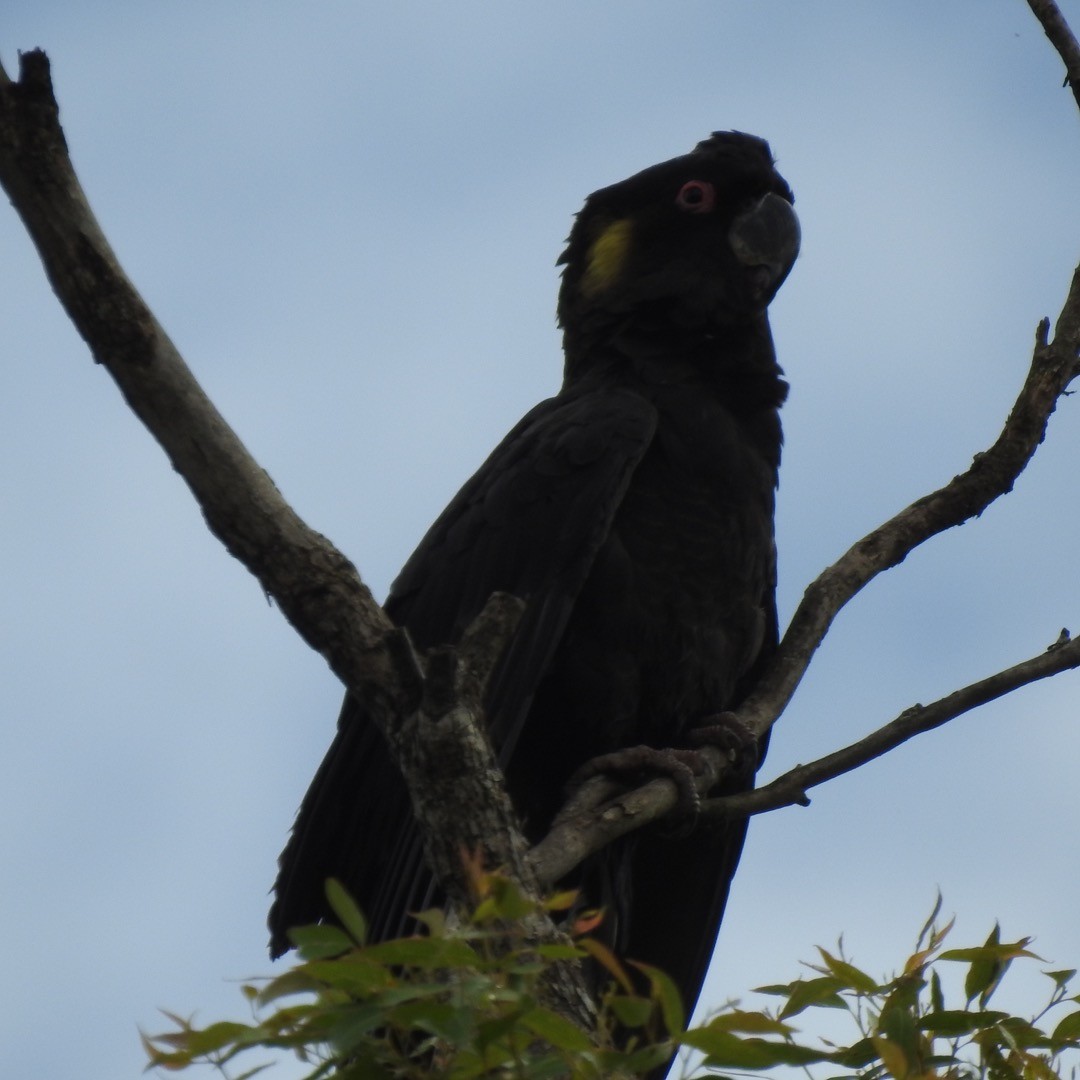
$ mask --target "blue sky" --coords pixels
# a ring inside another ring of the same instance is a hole
[[[17,49],[46,48],[76,169],[121,260],[219,407],[306,520],[342,546],[380,597],[428,524],[505,431],[560,380],[555,258],[584,195],[728,127],[767,136],[798,201],[804,253],[772,309],[778,351],[791,383],[778,517],[781,618],[788,618],[807,583],[870,527],[958,472],[995,437],[1027,368],[1036,320],[1057,313],[1080,252],[1080,126],[1057,59],[1022,0],[801,4],[760,1],[349,4],[16,1],[4,20],[0,56],[14,71]],[[144,1064],[135,1028],[160,1029],[158,1006],[207,1018],[243,1014],[235,980],[272,971],[264,952],[266,895],[292,815],[333,731],[341,689],[205,528],[190,496],[62,315],[15,213],[0,213],[0,489],[4,616],[0,630],[0,912],[6,939],[0,1006],[0,1075],[134,1078]],[[842,931],[855,959],[875,972],[899,957],[941,888],[966,944],[1001,919],[1005,934],[1036,933],[1038,952],[1059,967],[1080,966],[1077,675],[1066,675],[966,717],[815,793],[811,809],[787,809],[754,822],[706,992],[712,1004],[786,976]],[[843,614],[774,737],[765,777],[849,742],[903,710],[1042,650],[1065,625],[1080,633],[1080,579],[1075,572],[1080,404],[1064,399],[1047,441],[1011,496],[878,580]],[[1080,28],[1080,2],[1062,6]]]

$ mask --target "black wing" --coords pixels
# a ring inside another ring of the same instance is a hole
[[[408,629],[419,649],[456,641],[495,591],[505,591],[526,600],[526,610],[494,680],[488,703],[489,723],[503,759],[508,757],[536,690],[569,619],[577,595],[602,544],[635,469],[653,438],[657,422],[653,405],[631,391],[565,392],[538,405],[510,432],[432,526],[393,584],[385,609],[396,622]],[[407,912],[422,907],[431,887],[405,786],[361,704],[347,695],[334,740],[307,793],[282,858],[269,920],[273,956],[288,948],[287,928],[325,918],[324,880],[338,876],[367,912],[375,936],[399,934]]]

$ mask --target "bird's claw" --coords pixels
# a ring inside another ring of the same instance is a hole
[[[697,746],[712,746],[724,752],[733,770],[737,773],[752,777],[759,766],[760,751],[758,738],[732,712],[723,712],[708,718],[706,723],[692,729],[687,734],[688,741]]]
[[[620,779],[641,781],[659,776],[668,778],[675,784],[678,795],[677,810],[694,816],[700,809],[700,798],[694,779],[704,771],[705,765],[698,750],[669,748],[659,749],[644,745],[638,745],[598,756],[585,763],[572,777],[568,785],[569,791],[575,791],[587,781],[598,775],[616,777]]]

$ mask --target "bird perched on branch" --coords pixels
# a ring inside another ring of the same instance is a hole
[[[766,309],[796,259],[800,235],[792,195],[763,139],[722,131],[678,157],[591,194],[576,219],[565,250],[558,313],[564,336],[565,363],[563,387],[519,421],[435,522],[393,584],[385,609],[421,650],[456,641],[495,590],[519,596],[527,606],[489,687],[485,712],[511,795],[531,839],[543,836],[564,799],[566,782],[590,759],[635,746],[688,747],[693,731],[738,705],[777,641],[773,512],[781,445],[778,411],[788,391],[775,357]],[[422,907],[430,885],[404,784],[360,702],[346,696],[337,734],[303,802],[280,864],[270,921],[272,954],[288,949],[287,928],[328,917],[324,879],[337,876],[358,900],[376,937],[402,933],[408,912]],[[595,857],[582,876],[590,903],[606,906],[615,946],[624,954],[668,971],[691,1008],[700,990],[745,834],[745,821],[716,827],[640,831]],[[751,763],[734,786],[749,787],[765,747],[751,747]]]

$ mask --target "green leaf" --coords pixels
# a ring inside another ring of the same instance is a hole
[[[619,1051],[600,1051],[596,1056],[599,1067],[599,1076],[604,1077],[646,1076],[666,1065],[677,1050],[677,1045],[665,1040],[628,1053]]]
[[[322,988],[319,982],[306,973],[306,967],[295,967],[272,980],[258,993],[257,1005],[263,1007],[283,997],[304,993],[316,993]]]
[[[1013,1047],[1027,1049],[1047,1046],[1047,1035],[1036,1026],[1024,1018],[1015,1016],[1005,1016],[999,1023],[997,1027],[1007,1038]]]
[[[1076,1043],[1080,1038],[1080,1010],[1066,1015],[1055,1027],[1051,1037],[1055,1043]]]
[[[783,1019],[796,1015],[810,1007],[837,1008],[842,1009],[846,1007],[838,991],[844,988],[844,982],[832,976],[824,976],[819,978],[807,980],[800,980],[792,984],[791,992],[786,1003],[778,1016]]]
[[[979,1030],[991,1027],[1007,1018],[1007,1013],[996,1011],[935,1010],[919,1018],[917,1022],[918,1029],[939,1036],[949,1038],[966,1035]]]
[[[396,981],[394,974],[387,966],[373,961],[365,954],[350,953],[343,957],[331,960],[311,961],[304,965],[303,971],[324,985],[345,991],[353,996],[366,997],[384,988],[394,985]]]
[[[939,973],[935,970],[931,973],[930,984],[931,1007],[934,1012],[945,1012],[944,998]]]
[[[580,891],[575,889],[554,893],[545,900],[543,905],[545,910],[550,911],[563,911],[570,910],[578,900]]]
[[[610,973],[627,994],[633,994],[635,990],[626,970],[607,946],[595,939],[589,938],[583,938],[579,943],[582,949],[598,963]]]
[[[706,1026],[718,1030],[751,1034],[777,1034],[785,1037],[794,1033],[795,1029],[788,1025],[761,1012],[747,1011],[731,1009],[711,1018]]]
[[[671,977],[657,967],[637,962],[631,962],[633,966],[644,973],[649,980],[651,999],[659,1005],[666,1030],[673,1035],[681,1033],[686,1025],[686,1017],[680,993]]]
[[[871,1038],[866,1037],[847,1047],[833,1052],[831,1059],[837,1063],[851,1069],[865,1070],[868,1065],[878,1060],[878,1052]]]
[[[367,947],[364,952],[365,957],[387,964],[430,970],[445,968],[472,968],[480,965],[480,957],[468,943],[459,938],[410,937],[386,941]]]
[[[478,1024],[477,1031],[474,1041],[479,1050],[484,1050],[492,1044],[507,1037],[520,1023],[522,1014],[521,1010],[515,1010],[491,1020],[487,1020]]]
[[[965,993],[969,1002],[979,996],[981,1007],[985,1005],[996,989],[1013,959],[1024,958],[1042,959],[1026,948],[1031,939],[1026,938],[1010,943],[1000,943],[1000,927],[996,924],[981,947],[948,950],[941,953],[940,960],[966,962],[970,965],[965,980]]]
[[[326,1039],[341,1056],[350,1056],[356,1053],[361,1045],[365,1043],[375,1029],[386,1023],[385,1010],[381,1002],[349,1005],[327,1028]]]
[[[784,984],[770,984],[753,988],[753,992],[767,995],[787,997],[793,993],[796,987],[802,984],[803,980],[796,980],[795,982]]]
[[[756,1070],[762,1070],[779,1065],[805,1066],[831,1060],[830,1053],[788,1042],[776,1042],[753,1038],[744,1039],[732,1033],[708,1026],[691,1030],[679,1037],[679,1043],[701,1051],[707,1055],[707,1064],[711,1067],[726,1067]]]
[[[537,907],[536,902],[525,896],[517,883],[509,878],[493,873],[489,878],[491,896],[477,908],[477,915],[486,905],[490,905],[490,910],[485,912],[484,921],[491,917],[506,921],[519,920],[535,912]]]
[[[411,913],[411,917],[426,928],[430,937],[440,938],[447,936],[447,921],[446,914],[441,908],[434,908],[419,912]]]
[[[357,945],[365,945],[367,938],[367,926],[366,921],[357,904],[338,879],[331,877],[325,882],[325,892],[328,903],[346,931]]]
[[[640,1028],[647,1024],[653,1013],[653,1003],[650,999],[635,995],[619,994],[610,997],[607,1001],[608,1006],[621,1025],[630,1028]]]
[[[322,959],[342,954],[353,948],[353,943],[349,936],[338,927],[322,924],[291,928],[287,934],[296,947],[301,958],[305,960]]]
[[[193,1056],[204,1056],[221,1050],[247,1035],[254,1029],[245,1024],[225,1021],[212,1024],[204,1029],[190,1031],[187,1038],[186,1050]]]
[[[553,944],[541,944],[532,948],[531,952],[542,959],[554,961],[563,960],[576,960],[581,958],[585,955],[584,951],[575,945]]]
[[[593,1044],[588,1035],[570,1021],[549,1009],[540,1006],[525,1013],[521,1020],[522,1025],[549,1044],[562,1050],[579,1053],[593,1049]]]
[[[848,962],[833,955],[819,946],[818,950],[830,974],[841,981],[846,989],[851,989],[863,995],[874,995],[879,989],[879,984],[867,974]]]
[[[423,1031],[456,1045],[467,1040],[473,1028],[473,1019],[469,1010],[438,1000],[409,1001],[391,1010],[390,1019],[399,1028],[407,1032]]]
[[[1042,973],[1053,980],[1059,989],[1063,989],[1072,979],[1076,974],[1076,969],[1066,969],[1055,971],[1046,971]]]
[[[934,948],[934,940],[937,936],[934,932],[935,923],[942,907],[943,898],[939,888],[936,895],[935,903],[918,936],[916,944],[916,952],[922,949],[923,943],[927,942],[930,949]]]

